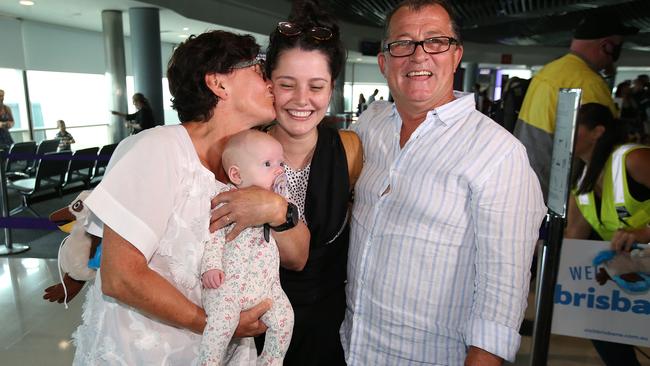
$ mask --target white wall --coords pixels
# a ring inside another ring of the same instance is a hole
[[[100,33],[30,21],[21,21],[25,58],[25,69],[31,70],[101,74],[105,73],[103,40]]]
[[[348,62],[345,69],[345,82],[364,83],[380,83],[385,84],[386,80],[380,72],[377,64],[359,63],[354,63]]]
[[[19,69],[21,69],[24,64],[24,58],[22,36],[21,32],[20,21],[14,19],[2,17],[0,15],[0,44],[2,44],[2,52],[0,52],[0,67]]]
[[[105,74],[105,65],[103,39],[101,32],[97,32],[39,22],[0,17],[0,43],[5,51],[0,52],[0,68],[24,69],[42,71],[71,72],[101,74]],[[162,78],[166,71],[168,61],[175,45],[167,43],[161,43],[161,61],[163,73]],[[132,67],[129,37],[125,37],[125,58],[127,74],[132,76]]]

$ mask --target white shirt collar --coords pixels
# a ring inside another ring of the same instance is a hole
[[[474,94],[470,92],[453,91],[455,99],[443,105],[429,111],[424,121],[430,120],[435,117],[442,122],[445,126],[449,126],[468,114],[475,110],[476,105],[475,104]],[[390,115],[395,116],[398,112],[395,103],[393,103],[391,109]]]

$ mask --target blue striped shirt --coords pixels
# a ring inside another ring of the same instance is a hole
[[[348,365],[462,365],[470,344],[512,361],[521,343],[518,331],[527,303],[531,262],[540,224],[546,211],[538,180],[530,167],[524,147],[509,133],[475,109],[473,94],[457,94],[455,100],[431,111],[401,149],[399,143],[401,120],[393,104],[380,101],[373,103],[354,126],[363,143],[365,161],[362,173],[356,185],[348,266],[347,308],[341,334]]]

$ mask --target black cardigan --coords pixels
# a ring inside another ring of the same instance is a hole
[[[312,304],[345,284],[349,234],[349,225],[347,221],[348,204],[350,199],[350,192],[347,162],[344,147],[336,130],[322,124],[317,127],[318,131],[318,139],[311,163],[305,206],[305,219],[311,234],[309,258],[303,271],[297,272],[281,268],[280,273],[281,284],[292,304]]]

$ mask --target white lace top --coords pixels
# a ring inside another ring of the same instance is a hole
[[[211,172],[202,166],[185,128],[181,126],[166,126],[148,130],[124,140],[115,151],[102,182],[84,202],[95,216],[89,226],[94,226],[99,219],[136,247],[147,259],[150,268],[159,273],[195,304],[201,305],[200,265],[204,246],[209,238],[208,228],[211,198],[223,184],[219,183]],[[147,317],[136,310],[101,294],[101,269],[84,305],[83,323],[73,335],[77,348],[73,365],[194,365],[197,361],[200,336],[189,331],[173,327]]]

